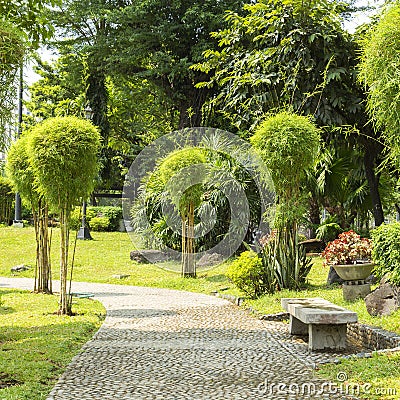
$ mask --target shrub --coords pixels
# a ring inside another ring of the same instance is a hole
[[[110,227],[110,219],[107,217],[92,217],[90,221],[90,228],[94,231],[109,231]]]
[[[92,230],[97,230],[92,227],[92,219],[96,217],[104,217],[108,218],[109,222],[106,231],[117,231],[119,228],[119,222],[122,217],[122,207],[102,206],[88,206],[86,213],[86,220]],[[81,207],[76,207],[71,214],[71,218],[70,225],[71,229],[78,230],[81,225],[81,221],[82,217],[81,212]]]
[[[106,206],[98,206],[94,207],[95,206],[87,208],[96,215],[94,216],[101,217],[107,217],[109,220],[109,226],[108,230],[111,231],[117,231],[119,228],[119,222],[123,217],[122,208],[120,207]]]
[[[227,275],[237,287],[247,295],[253,298],[255,298],[266,292],[266,285],[269,286],[265,279],[265,273],[261,259],[254,251],[245,251],[230,265],[227,271]]]
[[[82,206],[75,207],[71,214],[70,221],[70,228],[74,230],[78,230],[81,226],[82,220],[82,208]],[[86,216],[86,220],[90,225],[90,222],[92,218],[97,216],[96,212],[90,207],[87,207]]]
[[[373,244],[372,257],[376,265],[374,272],[377,277],[382,278],[385,274],[391,282],[400,286],[400,222],[387,225],[382,225],[375,229],[371,232]]]

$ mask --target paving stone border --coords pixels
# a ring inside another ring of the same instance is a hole
[[[315,361],[320,364],[330,362],[339,363],[340,359],[357,358],[370,358],[373,353],[383,354],[396,352],[400,351],[400,335],[396,333],[379,328],[360,323],[348,324],[347,336],[349,341],[354,347],[363,350],[352,354],[347,354],[340,357],[327,357],[326,359],[319,357]],[[247,307],[248,311],[258,316],[260,320],[275,322],[281,322],[290,319],[290,314],[286,312],[271,314],[263,314],[251,307]],[[239,306],[242,305],[245,299],[237,296],[216,292],[215,296],[223,298]]]
[[[388,350],[393,349],[400,346],[400,335],[396,333],[388,331],[375,327],[364,324],[358,323],[353,324],[348,324],[348,336],[362,344],[362,347],[372,351],[381,350]]]

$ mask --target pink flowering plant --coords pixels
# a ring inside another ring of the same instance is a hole
[[[372,243],[370,239],[360,237],[357,233],[352,230],[339,234],[338,238],[328,244],[321,256],[325,259],[324,264],[327,265],[338,265],[359,264],[367,262],[371,259]]]

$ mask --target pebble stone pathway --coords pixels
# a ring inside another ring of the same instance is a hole
[[[296,343],[295,339],[287,334],[287,325],[282,323],[262,321],[252,316],[225,300],[211,296],[163,289],[74,282],[73,292],[89,292],[95,294],[94,298],[102,302],[107,311],[107,316],[101,328],[73,360],[48,396],[46,400],[175,400],[188,399],[192,400],[291,399],[349,399],[353,397],[339,393],[339,387],[330,385],[315,376],[306,355]],[[0,287],[11,287],[32,290],[32,280],[22,278],[0,278]]]

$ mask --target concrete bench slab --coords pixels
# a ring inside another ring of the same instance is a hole
[[[282,306],[290,315],[290,333],[294,335],[309,335],[309,350],[342,350],[346,348],[346,341],[347,323],[354,323],[358,321],[357,313],[347,310],[321,298],[283,298],[281,301]]]

